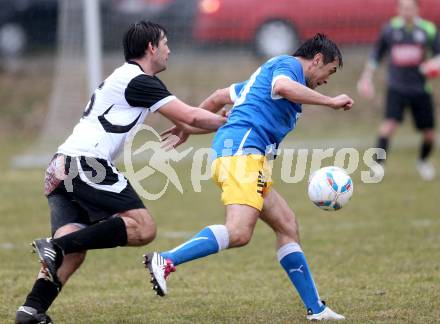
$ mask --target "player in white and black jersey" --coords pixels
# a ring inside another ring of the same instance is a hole
[[[157,111],[175,123],[181,122],[208,130],[216,130],[226,121],[225,117],[185,104],[170,93],[156,74],[166,69],[169,52],[165,28],[150,22],[141,21],[130,26],[123,39],[125,63],[114,71],[94,92],[80,120],[69,137],[58,149],[46,171],[45,192],[50,206],[52,234],[51,238],[34,240],[33,244],[42,264],[38,277],[24,304],[16,312],[16,323],[51,323],[50,319],[46,312],[70,276],[79,268],[85,257],[87,250],[110,248],[120,246],[139,246],[147,244],[155,238],[156,230],[155,223],[139,197],[123,174],[116,169],[113,162],[122,149],[125,139],[137,124],[142,123],[148,114]]]

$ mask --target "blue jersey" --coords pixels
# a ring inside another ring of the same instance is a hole
[[[287,78],[304,85],[306,84],[302,66],[298,60],[292,56],[283,55],[272,58],[256,70],[247,81],[230,85],[231,97],[234,101],[234,105],[226,123],[218,130],[214,138],[212,146],[216,153],[217,157],[234,155],[255,154],[271,154],[289,132],[295,128],[297,120],[302,110],[301,105],[287,100],[272,93],[273,85],[278,78]]]

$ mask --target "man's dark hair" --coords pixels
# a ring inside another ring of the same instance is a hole
[[[126,32],[123,37],[123,44],[125,60],[128,61],[132,59],[138,59],[144,56],[144,55],[149,43],[157,47],[161,38],[167,35],[165,28],[158,24],[151,22],[142,20],[131,25]]]
[[[325,35],[318,32],[314,37],[307,40],[301,45],[293,55],[293,56],[300,57],[307,59],[313,59],[316,54],[320,53],[323,55],[324,65],[332,62],[336,59],[338,59],[340,68],[343,66],[342,55],[339,49],[336,44]]]

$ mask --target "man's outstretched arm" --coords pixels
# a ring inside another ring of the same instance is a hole
[[[216,130],[225,123],[226,117],[219,115],[213,113],[204,109],[199,108],[190,106],[186,104],[178,99],[175,99],[164,105],[158,110],[161,114],[175,123],[186,124],[190,126],[212,131]]]
[[[217,129],[209,129],[197,127],[192,126],[182,121],[174,119],[173,122],[175,125],[161,134],[163,142],[169,141],[170,146],[176,147],[185,142],[191,134],[204,134],[211,133]],[[200,104],[200,108],[201,108],[210,112],[215,113],[221,110],[225,105],[229,104],[233,104],[231,97],[229,88],[223,88],[215,91],[209,96]],[[226,110],[220,115],[226,118]],[[178,140],[175,140],[177,136]]]
[[[330,97],[322,94],[299,83],[290,79],[286,78],[279,78],[273,86],[273,95],[280,96],[292,102],[300,104],[306,104],[326,106],[330,107],[334,109],[339,109],[350,110],[354,102],[351,98],[344,94],[334,97]]]

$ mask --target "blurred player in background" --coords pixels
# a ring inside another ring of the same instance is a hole
[[[222,190],[222,200],[226,207],[226,225],[212,225],[205,228],[191,239],[171,250],[159,253],[155,252],[145,255],[145,262],[152,277],[153,287],[161,297],[167,293],[166,279],[176,265],[207,256],[225,249],[244,246],[250,241],[257,221],[260,218],[274,230],[276,236],[277,256],[303,301],[307,311],[307,320],[345,319],[327,307],[320,298],[307,262],[299,242],[298,226],[295,215],[281,195],[271,188],[271,169],[268,162],[274,156],[281,141],[295,127],[302,110],[302,104],[318,105],[347,110],[353,106],[353,100],[344,94],[332,98],[321,94],[313,89],[328,82],[329,78],[342,66],[342,56],[336,44],[321,33],[303,44],[294,55],[284,55],[273,58],[258,68],[247,81],[235,84],[228,88],[218,90],[204,101],[200,107],[216,112],[226,104],[234,104],[226,124],[217,131],[212,146],[216,153],[216,158],[212,164],[213,178]],[[184,139],[190,134],[201,132],[184,124],[171,130],[170,134],[177,135]]]
[[[165,29],[157,24],[141,21],[130,26],[123,39],[125,63],[114,71],[95,91],[82,117],[70,136],[58,149],[46,172],[45,191],[51,212],[52,238],[34,240],[33,244],[42,264],[38,277],[24,304],[16,311],[16,323],[52,323],[46,312],[69,278],[80,266],[85,258],[86,250],[110,248],[121,246],[141,246],[149,243],[155,238],[156,232],[155,222],[124,175],[117,170],[113,162],[122,150],[125,139],[136,124],[143,122],[148,113],[157,111],[172,121],[177,121],[213,131],[217,129],[226,121],[225,117],[185,104],[170,93],[162,82],[155,75],[166,69],[169,51]]]
[[[385,117],[380,127],[377,147],[387,151],[390,140],[403,118],[404,109],[407,105],[411,110],[416,128],[422,133],[423,137],[418,161],[416,166],[421,178],[428,181],[434,179],[436,174],[435,169],[432,164],[428,162],[428,158],[433,151],[435,139],[435,115],[430,86],[427,79],[440,75],[440,38],[435,24],[418,17],[419,5],[417,0],[398,0],[398,16],[393,18],[384,27],[358,83],[358,90],[360,94],[368,98],[373,98],[375,94],[372,78],[377,66],[385,55],[389,55],[388,79]],[[383,172],[382,168],[376,172]]]

